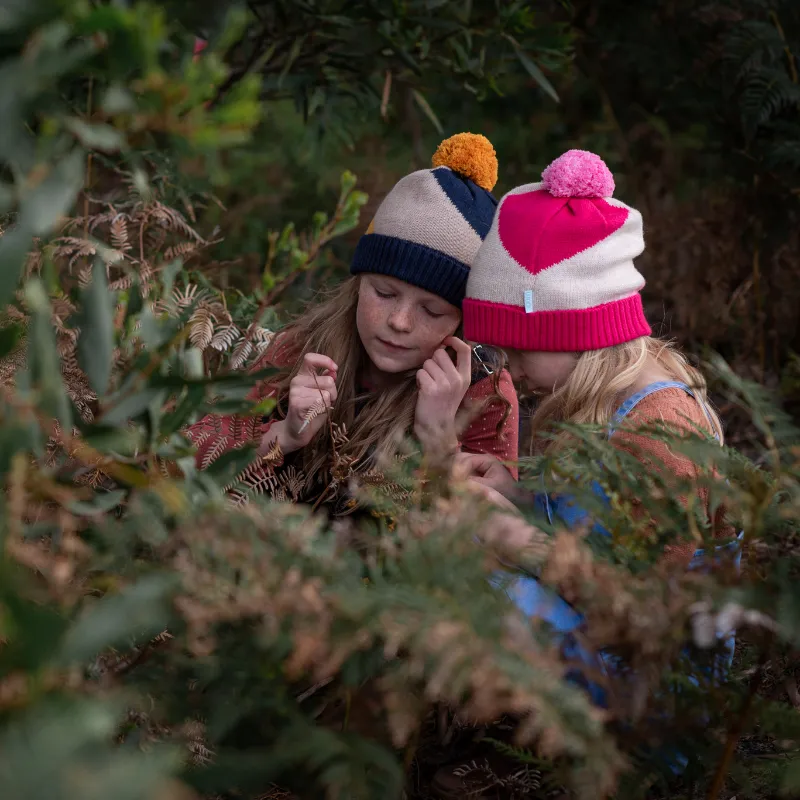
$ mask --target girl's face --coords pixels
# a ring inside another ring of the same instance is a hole
[[[461,311],[436,295],[394,278],[376,274],[364,274],[360,282],[357,310],[357,328],[362,343],[373,365],[383,373],[395,374],[418,368],[432,355],[445,339],[454,334],[461,321]]]
[[[578,359],[578,354],[569,352],[546,352],[511,350],[507,350],[509,369],[514,381],[521,384],[531,393],[544,394],[549,394],[562,387],[576,366]]]

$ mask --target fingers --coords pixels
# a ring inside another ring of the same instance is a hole
[[[298,374],[291,380],[291,387],[316,389],[321,390],[328,390],[335,389],[336,383],[333,377],[324,375],[320,376],[314,374],[310,375],[306,374]]]
[[[453,462],[453,477],[457,480],[465,480],[480,473],[479,470],[482,456],[461,451],[455,455]]]
[[[314,420],[319,418],[323,412],[331,409],[335,401],[335,391],[299,388],[293,397],[290,393],[290,407],[301,421],[298,434],[302,434]]]
[[[472,348],[467,343],[460,339],[454,336],[447,339],[442,343],[446,346],[452,347],[456,354],[456,367],[463,380],[470,381],[472,372]]]
[[[419,369],[416,374],[417,385],[420,391],[430,391],[434,389],[436,385],[435,379],[424,369]]]
[[[307,353],[304,357],[300,370],[298,371],[298,375],[316,375],[318,370],[326,370],[330,376],[335,378],[338,371],[338,366],[333,360],[326,356],[314,353]]]
[[[494,489],[475,479],[471,479],[466,482],[466,487],[470,492],[481,496],[492,504],[499,507],[515,513],[515,515],[519,513],[515,505],[500,493]]]
[[[440,348],[433,353],[432,360],[440,367],[441,367],[445,374],[454,376],[454,377],[459,375],[455,364],[450,356],[444,348]]]
[[[491,469],[501,463],[494,456],[487,454],[465,454],[463,458],[463,463],[465,468],[469,468],[471,476],[484,476]]]
[[[447,373],[446,374],[445,370],[432,358],[425,361],[422,366],[422,371],[426,372],[433,380],[434,384],[449,384]]]

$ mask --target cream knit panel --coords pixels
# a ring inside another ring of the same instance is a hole
[[[383,201],[375,214],[373,232],[414,242],[441,251],[469,266],[481,245],[480,237],[449,199],[430,170],[420,170],[401,179]]]

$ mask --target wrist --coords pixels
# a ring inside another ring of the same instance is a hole
[[[454,431],[448,432],[442,431],[433,432],[416,433],[421,445],[422,449],[426,456],[440,458],[452,458],[460,451],[461,445]]]
[[[301,449],[301,445],[290,435],[286,420],[278,420],[271,425],[265,436],[268,443],[271,444],[277,439],[283,454],[288,454],[297,450]]]

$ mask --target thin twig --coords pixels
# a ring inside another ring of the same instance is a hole
[[[724,785],[730,764],[743,731],[756,697],[764,679],[764,668],[768,660],[768,654],[769,648],[765,646],[761,654],[757,668],[750,680],[748,692],[741,710],[729,731],[721,759],[717,767],[706,800],[717,800]]]
[[[301,703],[310,697],[318,691],[331,683],[335,678],[330,677],[314,685],[307,690],[296,697],[296,702]]]

